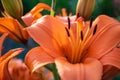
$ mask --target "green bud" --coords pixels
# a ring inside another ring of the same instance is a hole
[[[23,9],[22,0],[1,0],[3,7],[6,13],[10,16],[16,19],[20,19],[23,14]]]
[[[89,18],[91,15],[94,9],[95,1],[97,0],[78,0],[77,7],[76,8],[76,12],[77,18],[81,16],[82,17],[86,20],[89,19]]]

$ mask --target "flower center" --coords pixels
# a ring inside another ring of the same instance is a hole
[[[69,16],[68,18],[68,28],[65,28],[67,33],[69,42],[70,44],[70,48],[71,48],[68,54],[69,54],[71,55],[67,55],[68,60],[72,63],[80,63],[86,55],[87,53],[88,45],[90,41],[95,34],[97,30],[97,25],[93,27],[92,26],[93,21],[92,17],[88,26],[84,21],[83,18],[79,17],[76,21],[77,26],[75,27],[76,29],[76,31],[74,32],[71,27],[72,27],[70,21]]]

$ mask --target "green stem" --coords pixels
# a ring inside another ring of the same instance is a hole
[[[56,66],[55,64],[52,64],[52,69],[54,70],[52,70],[54,78],[54,80],[60,80],[60,78],[57,71]]]
[[[55,13],[54,10],[51,10],[50,15],[53,16],[54,16]]]
[[[45,65],[45,69],[46,68],[51,71],[53,70],[50,65],[52,64],[47,64],[49,65]]]
[[[52,0],[51,9],[50,15],[53,16],[54,16],[55,12],[54,12],[56,4],[56,0]]]
[[[23,22],[23,20],[21,18],[19,19],[17,19],[24,28],[28,26]]]

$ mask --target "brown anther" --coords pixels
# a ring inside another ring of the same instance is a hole
[[[68,28],[65,27],[65,29],[67,33],[68,37],[70,37],[70,34]]]
[[[97,30],[97,24],[94,28],[93,32],[93,36],[96,32]]]
[[[68,15],[68,29],[70,29],[70,19]]]
[[[93,17],[90,17],[90,26],[89,26],[91,29],[93,21]]]
[[[80,33],[81,37],[82,42],[84,37],[83,35],[83,31],[81,31]]]

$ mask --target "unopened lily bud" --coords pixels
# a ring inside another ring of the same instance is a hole
[[[1,0],[3,7],[5,11],[5,13],[6,13],[10,16],[16,19],[20,19],[20,18],[23,14],[23,9],[22,0]]]
[[[77,18],[81,16],[82,17],[86,20],[90,17],[93,11],[95,3],[95,0],[78,0],[77,7],[76,8],[76,12]]]

